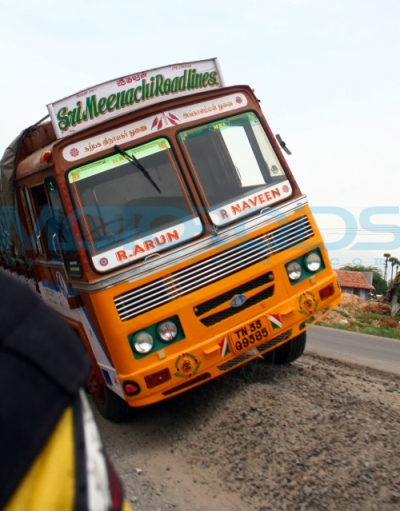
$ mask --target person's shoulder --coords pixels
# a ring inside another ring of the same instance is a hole
[[[83,343],[76,332],[58,313],[45,304],[40,295],[31,290],[28,285],[20,282],[15,278],[0,272],[0,299],[1,303],[0,312],[0,348],[21,357],[33,364],[49,377],[60,385],[68,392],[75,393],[78,387],[85,384],[90,366],[89,359]]]
[[[41,300],[38,294],[31,290],[29,286],[25,283],[20,281],[17,277],[11,276],[4,271],[0,271],[0,296],[2,307],[10,308],[17,303],[19,307],[23,306],[26,302],[31,303],[40,302]]]

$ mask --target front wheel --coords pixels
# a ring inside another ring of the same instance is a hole
[[[306,344],[306,332],[302,332],[302,333],[292,339],[284,344],[270,351],[263,356],[264,360],[268,363],[279,365],[287,364],[293,362],[299,358],[303,354]]]
[[[106,386],[101,384],[98,392],[92,394],[93,401],[102,416],[113,422],[120,422],[133,417],[134,411],[125,401]]]

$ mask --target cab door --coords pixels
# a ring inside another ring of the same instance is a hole
[[[46,302],[54,308],[68,310],[79,306],[79,302],[76,294],[71,288],[69,281],[70,277],[81,277],[82,273],[80,262],[71,231],[54,178],[46,177],[43,184],[30,187],[22,187],[21,192],[26,205],[25,212],[35,255],[35,272],[39,277],[39,284],[42,295]]]

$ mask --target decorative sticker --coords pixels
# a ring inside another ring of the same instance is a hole
[[[163,112],[165,113],[160,114],[154,118],[154,119],[151,126],[151,130],[158,131],[162,129],[163,127],[167,127],[171,125],[178,125],[181,121],[178,117],[171,113],[172,112],[167,113]]]
[[[171,248],[178,244],[193,239],[202,233],[202,226],[199,219],[195,218],[178,224],[172,228],[160,231],[151,236],[130,241],[92,257],[92,261],[95,267],[99,271],[109,270],[130,262],[140,259],[149,255],[155,253]]]
[[[270,320],[270,325],[273,330],[277,329],[281,329],[283,325],[282,321],[279,314],[272,314],[268,316],[269,322]]]
[[[176,373],[175,371],[174,376],[185,379],[194,376],[198,371],[200,367],[201,363],[197,360],[195,356],[189,353],[183,353],[179,355],[175,363]]]
[[[291,196],[292,192],[292,188],[290,182],[287,180],[279,184],[266,188],[259,192],[251,194],[233,202],[227,204],[222,207],[215,208],[210,210],[210,215],[213,222],[217,226],[226,224],[237,219],[238,218],[252,213],[255,211],[268,207],[275,203]]]
[[[221,357],[224,357],[228,355],[231,351],[229,347],[228,339],[227,335],[219,344],[220,348],[220,353]]]
[[[299,297],[299,305],[300,309],[298,312],[307,316],[313,316],[318,308],[319,302],[315,297],[313,293],[309,291],[304,291]]]
[[[247,105],[247,97],[243,94],[237,93],[210,101],[195,104],[181,108],[165,111],[158,114],[107,132],[71,144],[64,148],[62,152],[64,159],[68,161],[77,161],[88,156],[90,154],[95,154],[115,145],[142,138],[152,132],[160,131],[170,127],[190,122],[195,119],[203,119],[222,112],[223,113],[232,111]]]

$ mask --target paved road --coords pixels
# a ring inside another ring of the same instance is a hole
[[[312,352],[333,358],[351,362],[382,370],[389,371],[400,375],[400,340],[390,339],[382,337],[343,331],[331,328],[315,326],[307,331],[307,341],[306,352]]]

